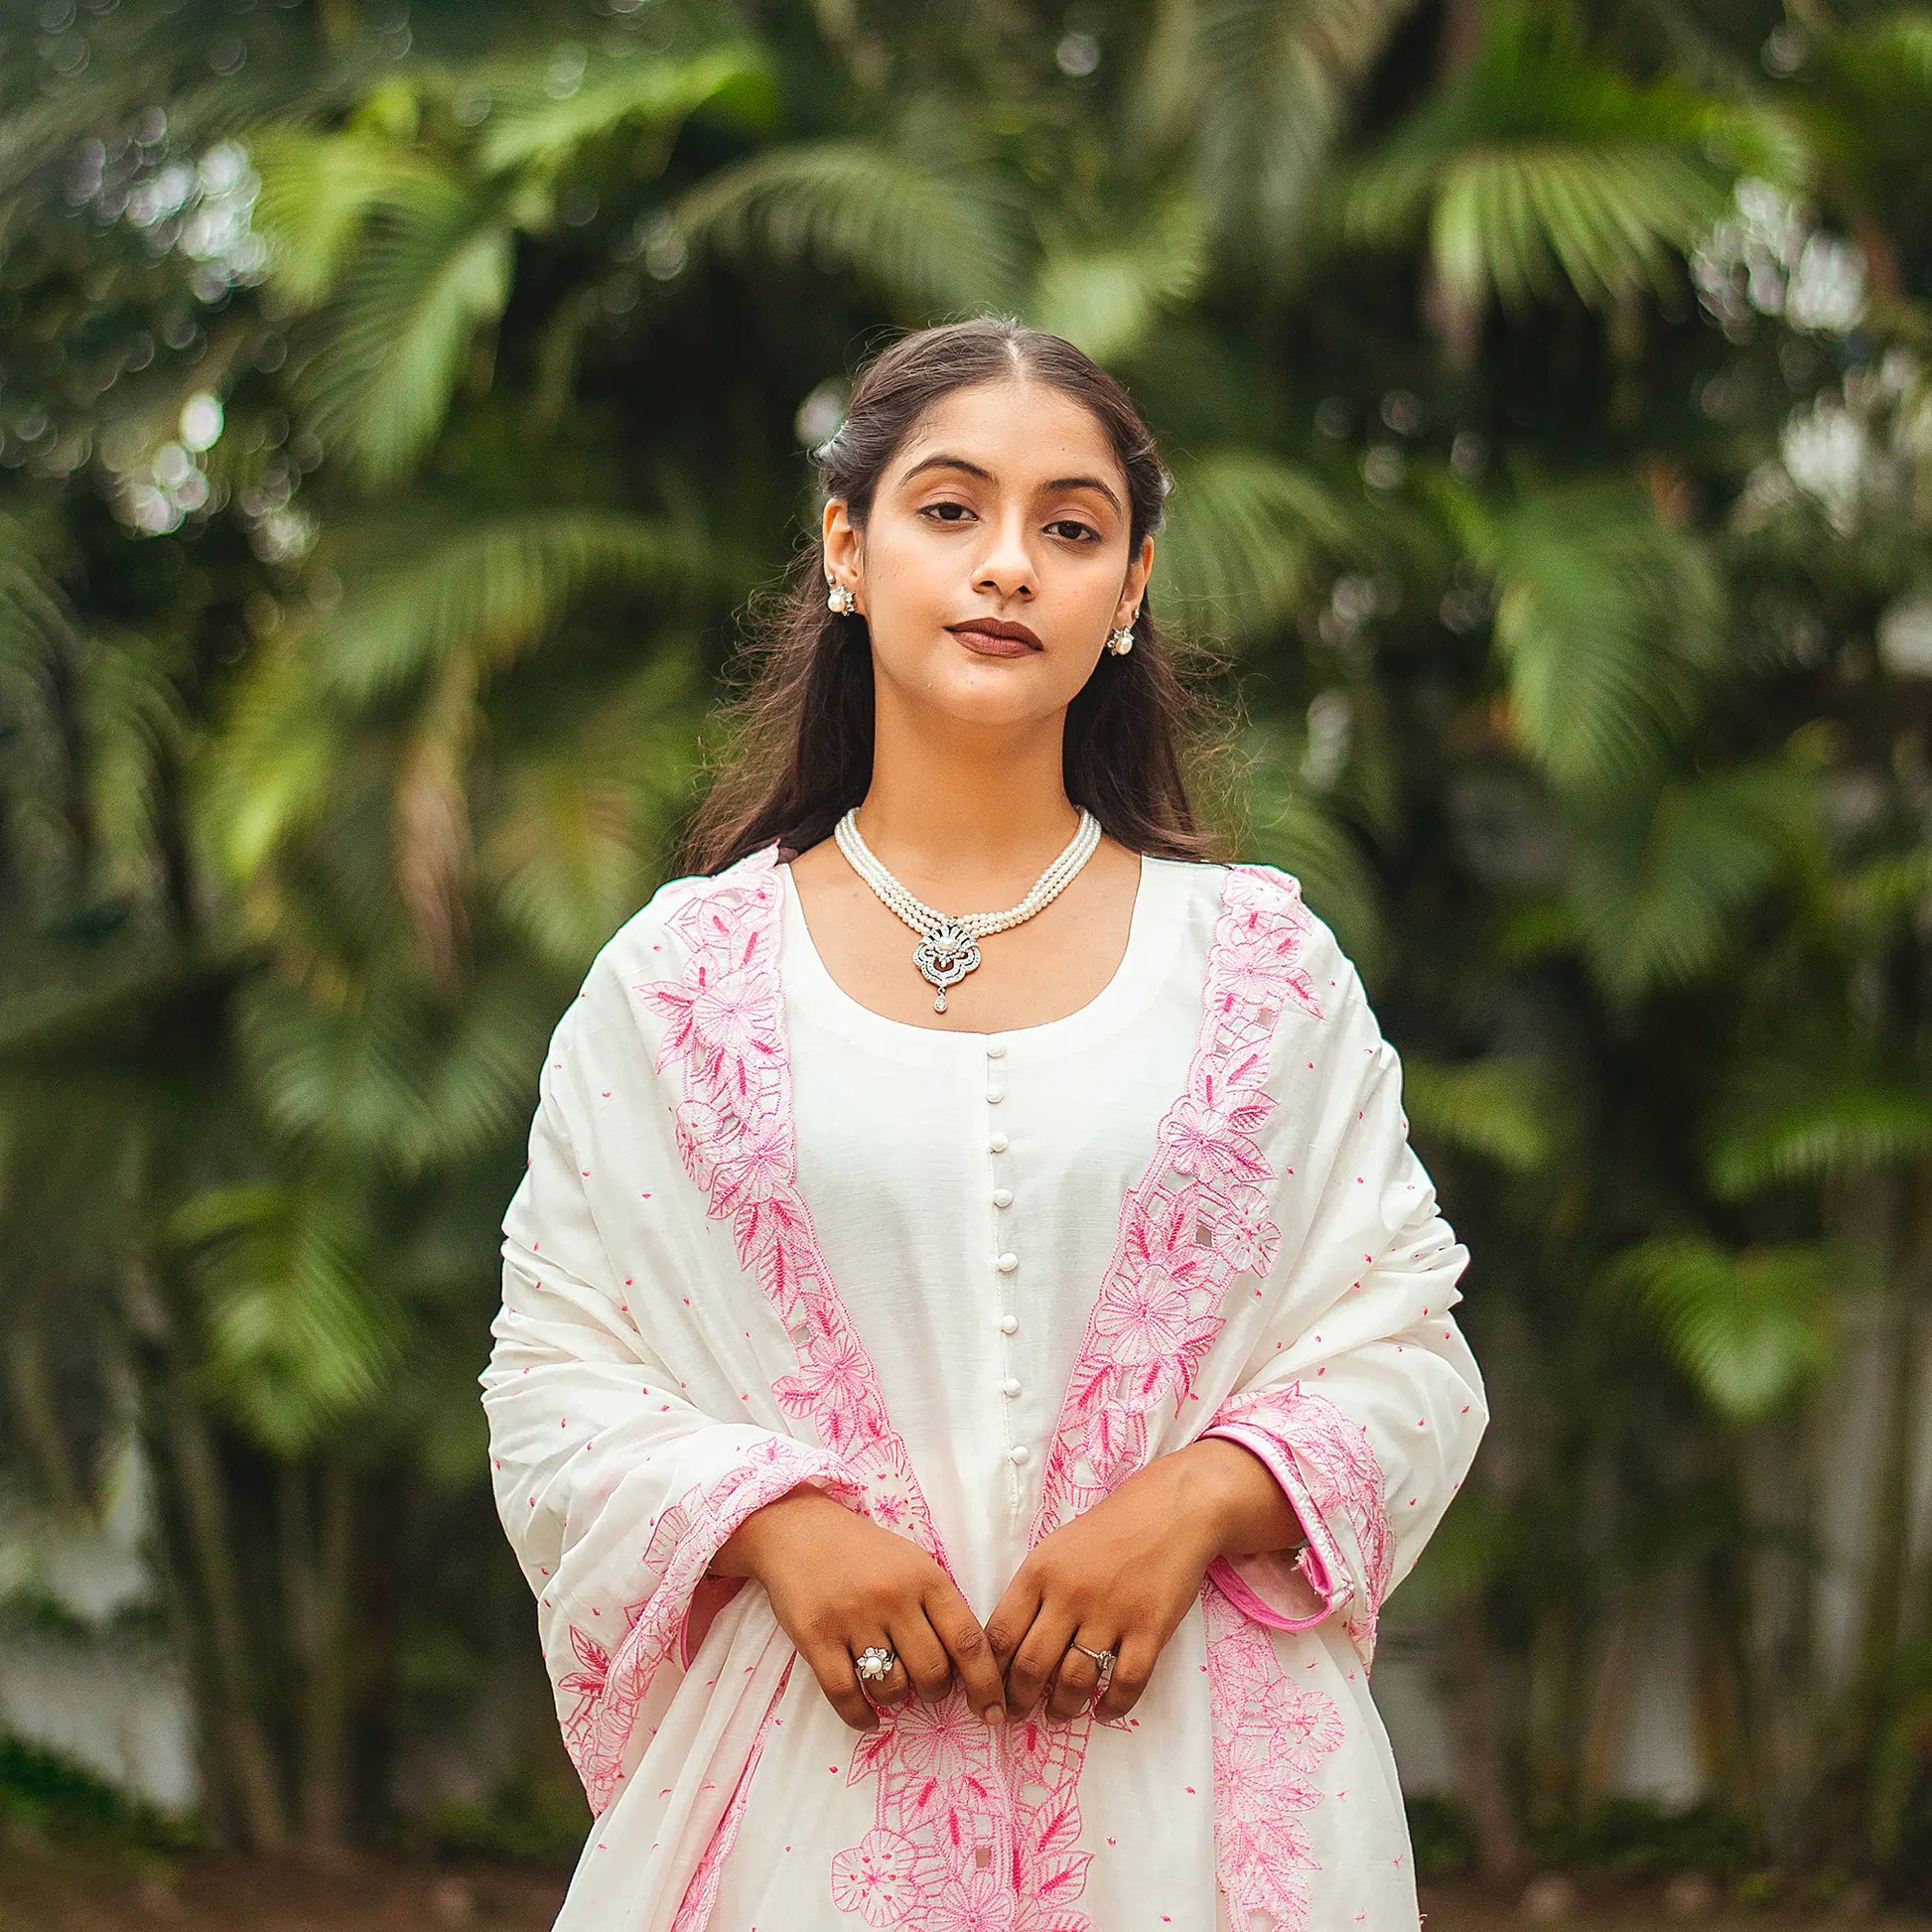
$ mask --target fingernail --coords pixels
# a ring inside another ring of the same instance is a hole
[[[1005,1713],[1003,1708],[998,1706],[987,1707],[983,1714],[984,1721],[988,1725],[997,1727],[1005,1722]]]

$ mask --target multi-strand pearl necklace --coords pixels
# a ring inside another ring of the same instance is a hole
[[[978,938],[1021,922],[1036,913],[1070,883],[1097,845],[1102,831],[1094,815],[1082,805],[1079,827],[1023,899],[1006,911],[947,915],[924,903],[906,890],[867,847],[856,826],[856,807],[846,811],[834,827],[834,837],[847,858],[885,903],[922,936],[912,958],[924,978],[938,989],[933,1005],[936,1012],[946,1012],[946,989],[981,964]]]

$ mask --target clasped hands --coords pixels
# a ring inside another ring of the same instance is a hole
[[[1152,1461],[1096,1505],[1045,1537],[1030,1552],[983,1626],[945,1571],[913,1543],[867,1520],[816,1487],[801,1486],[753,1513],[718,1553],[713,1573],[754,1578],[765,1587],[775,1616],[844,1722],[863,1732],[877,1727],[880,1710],[912,1697],[936,1704],[960,1686],[989,1725],[1027,1718],[1043,1702],[1046,1716],[1068,1722],[1090,1705],[1101,1722],[1119,1721],[1132,1710],[1214,1559],[1295,1547],[1303,1528],[1266,1465],[1237,1444],[1208,1437]],[[890,1675],[862,1689],[854,1659],[877,1645],[897,1653]],[[1101,1666],[1075,1645],[1117,1655],[1103,1687]]]

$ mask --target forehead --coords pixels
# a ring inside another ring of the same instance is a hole
[[[1072,464],[1125,485],[1124,473],[1105,429],[1090,407],[1055,386],[1020,379],[999,379],[952,390],[927,407],[909,430],[891,467],[899,473],[924,458],[940,452],[964,458],[1016,484],[1065,475]]]

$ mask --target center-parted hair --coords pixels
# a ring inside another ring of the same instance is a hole
[[[874,676],[868,621],[827,608],[821,533],[815,527],[800,545],[778,588],[751,605],[750,677],[720,713],[728,749],[680,844],[675,872],[712,874],[775,839],[787,855],[821,842],[870,785],[874,746]],[[905,333],[870,359],[856,376],[843,426],[814,452],[820,503],[843,497],[851,522],[863,532],[883,474],[926,412],[952,390],[1011,378],[1049,385],[1087,406],[1105,431],[1126,476],[1130,516],[1129,555],[1163,525],[1171,479],[1127,390],[1093,359],[1065,339],[1002,318],[982,318]],[[1105,831],[1132,850],[1180,859],[1219,859],[1218,840],[1196,822],[1184,769],[1211,757],[1207,702],[1179,671],[1143,596],[1129,653],[1102,652],[1090,678],[1067,706],[1062,778],[1070,801],[1091,809]]]

